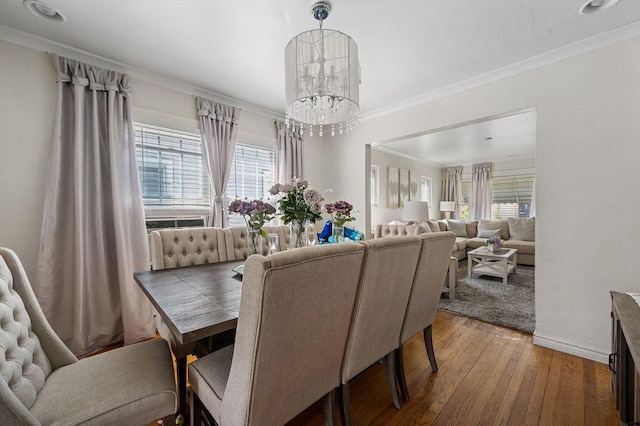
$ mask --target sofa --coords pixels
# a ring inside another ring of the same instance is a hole
[[[387,236],[406,235],[418,235],[425,232],[433,232],[450,231],[456,234],[455,245],[451,255],[459,260],[467,258],[467,252],[487,244],[487,240],[492,236],[496,236],[502,239],[504,243],[503,248],[513,248],[518,249],[517,264],[535,266],[535,218],[510,218],[508,219],[472,221],[466,222],[458,220],[431,220],[424,222],[395,222],[377,225],[374,237],[379,238]]]

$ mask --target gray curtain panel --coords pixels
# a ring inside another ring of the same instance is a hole
[[[278,182],[282,183],[289,182],[293,177],[303,178],[302,161],[303,157],[302,153],[303,141],[299,134],[295,133],[288,129],[283,121],[276,121],[277,137],[278,173]]]
[[[471,195],[470,208],[470,221],[483,220],[491,220],[492,191],[490,178],[491,178],[491,163],[481,163],[479,164],[473,164],[472,169]]]
[[[155,332],[151,305],[132,278],[134,271],[149,270],[149,251],[144,219],[144,210],[138,180],[134,134],[131,117],[129,76],[60,57],[52,56],[57,72],[57,103],[54,132],[48,165],[43,223],[35,292],[46,316],[54,329],[74,354],[81,356],[120,341],[129,343],[153,337]]]
[[[207,167],[211,182],[213,200],[209,217],[209,225],[216,227],[226,227],[228,222],[227,213],[226,190],[231,171],[237,136],[240,109],[222,104],[219,104],[207,99],[197,97],[196,102]]]
[[[441,174],[442,178],[441,195],[441,201],[455,201],[455,210],[452,215],[452,219],[459,219],[460,215],[460,203],[463,199],[462,194],[462,187],[461,180],[463,168],[462,166],[443,168]]]

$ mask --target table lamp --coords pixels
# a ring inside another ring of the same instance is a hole
[[[445,213],[445,217],[446,219],[450,219],[451,212],[455,211],[455,202],[453,201],[440,201],[440,211]]]
[[[429,206],[428,202],[424,201],[405,201],[403,206],[402,219],[404,221],[412,221],[423,222],[429,220]]]

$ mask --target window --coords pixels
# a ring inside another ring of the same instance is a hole
[[[421,176],[421,188],[420,186],[421,193],[420,200],[428,202],[430,206],[431,204],[431,193],[432,181],[431,177]]]
[[[508,218],[524,218],[529,217],[532,199],[535,176],[513,176],[509,177],[494,178],[491,180],[492,190],[492,220]],[[469,221],[470,213],[471,180],[462,180],[462,187],[463,203],[461,203],[461,218]]]
[[[177,209],[208,209],[210,205],[210,184],[203,157],[202,145],[200,135],[138,123],[134,123],[136,153],[139,177],[143,200],[145,208],[160,209],[166,208]]]
[[[379,204],[379,166],[375,165],[371,165],[370,186],[371,184],[371,205],[378,206]]]
[[[535,176],[515,176],[517,177],[496,178],[491,180],[492,188],[492,219],[513,218],[524,218],[529,217],[532,199]]]
[[[227,201],[230,202],[236,198],[249,200],[260,199],[266,200],[270,197],[269,190],[275,183],[276,165],[276,155],[275,150],[255,147],[237,143],[236,145],[232,168],[227,188]],[[237,214],[231,214],[229,217],[229,226],[244,226],[245,222],[241,216]]]

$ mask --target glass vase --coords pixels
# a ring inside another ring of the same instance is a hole
[[[308,242],[307,232],[307,228],[304,223],[300,222],[296,220],[292,220],[289,224],[290,232],[289,244],[288,248],[291,249],[303,247],[307,246]]]
[[[249,229],[247,236],[247,257],[253,254],[262,254],[262,236],[260,230],[253,230]]]
[[[338,226],[334,224],[332,227],[332,231],[333,241],[335,243],[341,243],[345,241],[344,238],[344,230],[343,226]]]

